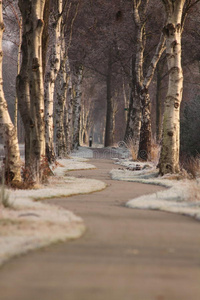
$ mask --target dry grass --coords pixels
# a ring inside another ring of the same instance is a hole
[[[185,170],[187,170],[186,171],[191,179],[194,179],[199,177],[200,173],[200,156],[194,157],[188,157],[184,156],[182,157],[181,158],[181,168]]]
[[[137,161],[138,160],[137,157],[137,149],[135,144],[133,140],[131,139],[129,139],[127,143],[127,147],[131,155],[131,157],[133,161]]]
[[[0,194],[0,202],[3,206],[5,208],[11,208],[13,207],[13,203],[10,201],[8,192],[6,191],[5,186],[5,180],[4,173],[1,174],[3,174],[2,177],[2,182]]]
[[[151,146],[152,144],[151,151],[151,161],[155,163],[157,165],[159,161],[161,147],[160,144],[159,145],[156,141],[156,139],[152,139]]]

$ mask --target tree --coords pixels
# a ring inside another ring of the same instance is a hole
[[[167,173],[175,173],[179,172],[179,162],[180,140],[180,107],[182,99],[183,85],[183,76],[181,60],[181,38],[185,19],[189,9],[199,1],[181,0],[163,0],[164,7],[167,18],[166,24],[164,28],[164,32],[166,39],[166,50],[168,70],[169,75],[168,84],[168,91],[165,100],[165,104],[163,124],[163,132],[161,152],[159,166],[160,173],[163,175]]]
[[[146,160],[151,157],[151,141],[152,137],[151,120],[151,104],[149,92],[149,86],[152,80],[158,62],[164,50],[165,39],[162,33],[160,35],[160,39],[151,59],[145,62],[144,55],[145,57],[146,40],[147,36],[146,29],[148,17],[147,11],[149,3],[149,0],[142,2],[137,0],[133,0],[133,17],[135,24],[135,31],[136,47],[135,56],[133,55],[131,64],[132,74],[131,92],[130,97],[129,116],[125,136],[125,141],[131,140],[134,145],[136,154],[138,151],[138,157]]]
[[[80,131],[80,126],[81,108],[81,103],[82,89],[83,71],[83,67],[82,65],[78,65],[76,69],[76,80],[74,89],[75,93],[73,108],[74,112],[73,113],[73,140],[72,145],[73,149],[78,149],[78,146],[80,146],[80,141],[79,137]]]
[[[58,73],[60,68],[61,56],[61,42],[62,44],[61,38],[63,5],[63,0],[56,0],[53,4],[52,16],[53,20],[51,23],[52,29],[52,40],[51,51],[49,61],[49,66],[50,70],[47,72],[45,82],[46,87],[45,90],[45,130],[46,150],[46,154],[49,162],[53,162],[55,160],[54,141],[54,131],[53,120],[54,100],[55,84]]]
[[[45,142],[44,135],[45,137],[44,110],[44,87],[43,80],[42,57],[42,35],[44,23],[43,20],[45,1],[35,0],[19,0],[19,6],[22,16],[22,26],[23,30],[22,45],[22,61],[19,75],[17,77],[16,83],[19,102],[19,108],[25,130],[25,164],[27,169],[29,169],[32,176],[33,181],[39,181],[42,175],[40,165],[45,156]]]
[[[65,14],[61,20],[61,29],[60,38],[61,42],[60,53],[60,68],[58,72],[56,84],[56,101],[55,108],[56,116],[55,120],[56,128],[56,154],[60,157],[65,157],[69,154],[72,149],[72,143],[73,138],[72,131],[74,95],[73,94],[73,82],[68,53],[71,45],[73,33],[73,27],[78,13],[81,0],[79,0],[75,3],[69,2],[65,10]],[[65,6],[67,3],[65,1]]]
[[[5,152],[5,164],[4,168],[6,183],[10,182],[12,183],[17,182],[21,182],[21,176],[20,155],[17,136],[17,132],[11,120],[8,110],[7,103],[4,96],[3,86],[2,69],[3,52],[2,49],[2,40],[4,28],[2,9],[2,1],[0,1],[0,134],[3,139]]]
[[[105,137],[105,147],[112,146],[114,141],[113,140],[113,117],[114,119],[113,112],[113,104],[111,88],[112,76],[112,63],[113,65],[112,58],[112,48],[110,48],[108,52],[108,62],[106,78],[107,96],[107,101],[106,118]]]

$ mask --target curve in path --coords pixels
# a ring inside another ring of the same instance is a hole
[[[97,170],[78,171],[70,172],[70,175],[100,179],[108,183],[108,188],[101,192],[85,195],[74,196],[69,198],[52,200],[51,203],[55,203],[73,211],[84,219],[88,228],[85,235],[81,239],[68,243],[58,244],[13,260],[6,264],[0,271],[0,300],[7,300],[149,300],[200,300],[200,246],[199,223],[191,218],[159,212],[128,209],[124,205],[128,200],[143,194],[153,192],[160,189],[159,187],[135,183],[115,181],[110,180],[108,173],[113,166],[112,162],[107,160],[93,160],[90,162],[97,166]]]

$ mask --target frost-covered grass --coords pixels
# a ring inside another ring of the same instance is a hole
[[[138,182],[142,183],[159,185],[168,188],[164,190],[150,195],[145,195],[131,200],[127,202],[126,206],[131,208],[142,209],[146,209],[159,210],[168,212],[177,213],[193,217],[200,220],[200,182],[197,180],[189,180],[187,179],[177,180],[172,176],[160,177],[154,165],[150,163],[139,163],[143,169],[139,171],[133,171],[130,169],[134,169],[138,163],[125,160],[119,160],[116,162],[120,165],[119,169],[115,169],[111,171],[111,175],[112,179],[119,180]]]
[[[59,207],[34,200],[46,198],[61,197],[97,191],[104,189],[107,186],[101,181],[89,179],[70,177],[70,170],[87,169],[96,168],[92,165],[88,164],[80,158],[58,160],[57,168],[53,171],[55,176],[50,177],[48,183],[31,190],[19,190],[5,189],[9,196],[8,202],[12,203],[12,207],[6,208],[0,203],[0,265],[12,257],[34,249],[42,247],[58,241],[63,241],[80,237],[86,229],[82,219],[71,212]]]
[[[79,147],[78,150],[73,150],[73,152],[69,155],[73,158],[80,158],[81,160],[85,158],[85,159],[89,158],[93,158],[93,151],[88,147]]]

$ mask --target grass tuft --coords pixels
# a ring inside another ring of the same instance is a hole
[[[195,179],[199,177],[200,175],[200,157],[199,155],[195,157],[187,157],[185,156],[181,157],[181,168],[185,170],[187,170],[186,171],[191,179]]]
[[[0,203],[4,206],[2,207],[9,208],[13,208],[13,204],[9,199],[9,195],[5,188],[5,177],[3,173],[2,180],[1,192],[0,197]]]

